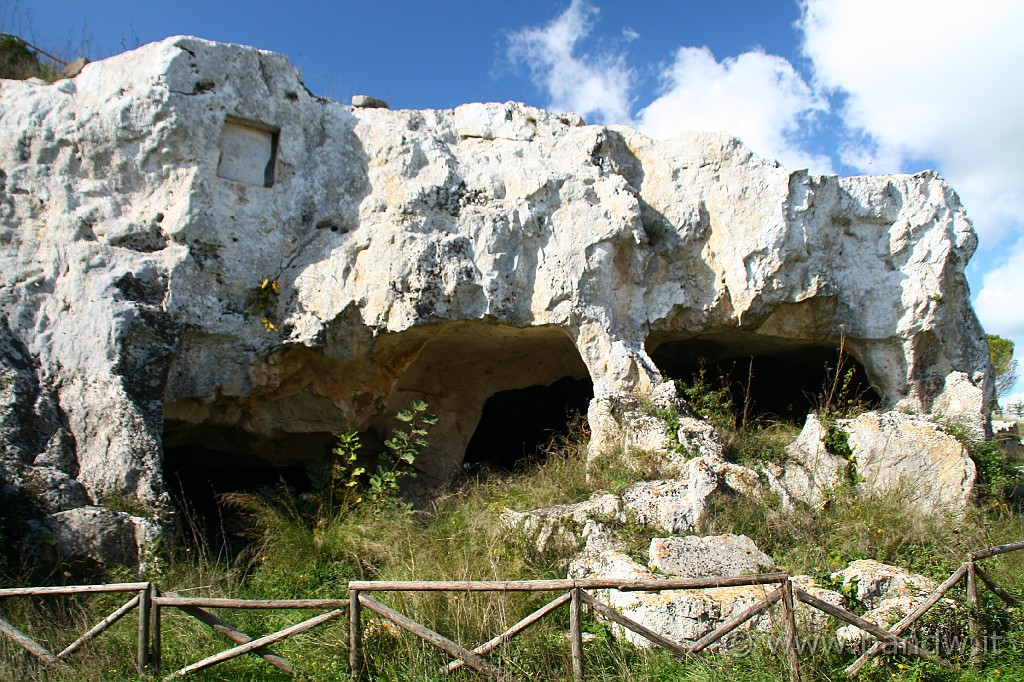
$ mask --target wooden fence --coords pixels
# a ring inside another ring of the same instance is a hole
[[[466,665],[491,679],[512,681],[516,678],[485,659],[488,655],[563,606],[568,608],[573,680],[582,681],[586,675],[582,631],[584,607],[670,651],[675,657],[686,658],[704,650],[777,603],[781,603],[785,636],[785,652],[790,680],[800,681],[799,646],[795,615],[796,600],[861,629],[877,641],[846,669],[847,677],[856,677],[867,662],[882,653],[899,653],[923,658],[948,667],[948,663],[901,636],[956,585],[965,580],[973,663],[977,663],[983,644],[978,615],[979,581],[1008,605],[1019,606],[1019,600],[995,583],[976,562],[1024,548],[1024,541],[973,551],[968,559],[903,619],[887,629],[870,622],[845,609],[827,603],[796,587],[788,574],[780,573],[697,579],[631,580],[603,579],[511,581],[350,581],[348,599],[248,600],[182,596],[171,591],[163,595],[155,584],[147,582],[58,587],[32,587],[0,589],[0,598],[23,596],[41,597],[109,593],[133,593],[132,597],[55,655],[0,616],[0,631],[49,667],[72,674],[66,660],[130,612],[138,610],[138,641],[136,665],[140,674],[150,678],[162,668],[162,610],[175,607],[218,632],[237,645],[172,672],[165,679],[182,677],[245,654],[257,655],[282,672],[295,675],[291,664],[268,647],[289,637],[308,631],[349,612],[349,663],[352,680],[362,679],[367,666],[363,656],[361,613],[366,608],[452,656],[453,660],[439,670],[448,673]],[[394,592],[558,592],[554,599],[486,642],[469,649],[373,598],[371,593]],[[688,646],[674,641],[605,605],[592,594],[593,590],[648,591],[705,589],[753,585],[778,586],[761,599]],[[323,612],[266,636],[252,637],[206,609],[305,609]]]

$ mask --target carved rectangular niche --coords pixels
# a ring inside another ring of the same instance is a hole
[[[219,177],[256,186],[271,187],[274,183],[274,170],[276,162],[279,129],[256,122],[228,117],[225,122],[220,144],[220,155],[217,172]]]

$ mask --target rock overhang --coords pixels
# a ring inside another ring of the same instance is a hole
[[[3,82],[0,221],[4,278],[0,296],[4,320],[34,366],[25,371],[10,353],[3,359],[56,408],[18,415],[22,459],[4,464],[7,480],[17,480],[49,444],[68,450],[58,458],[94,503],[113,491],[127,491],[154,508],[167,508],[160,466],[164,419],[186,426],[233,424],[253,434],[330,432],[344,426],[380,428],[401,399],[418,396],[455,412],[438,432],[438,477],[456,470],[487,392],[587,376],[598,397],[651,388],[662,376],[648,351],[664,340],[712,338],[730,346],[844,347],[862,364],[885,406],[958,415],[983,425],[993,388],[984,336],[971,308],[964,269],[977,241],[955,192],[937,175],[838,178],[786,170],[725,135],[698,132],[658,142],[622,126],[587,126],[576,115],[557,115],[517,103],[464,105],[453,110],[399,111],[345,107],[309,93],[287,57],[246,47],[177,36],[86,67],[77,78],[53,84]],[[278,331],[267,332],[247,307],[264,279],[280,286],[267,308]],[[477,355],[472,373],[500,365],[509,380],[457,385],[455,366]]]

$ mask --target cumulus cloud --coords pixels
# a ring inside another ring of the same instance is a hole
[[[1024,297],[1024,236],[1009,249],[1008,257],[982,277],[982,287],[975,301],[975,308],[981,319],[988,322],[985,326],[988,331],[1005,337],[1024,339],[1024,305],[1021,304]],[[1024,347],[1018,342],[1018,350],[1024,351]]]
[[[828,111],[828,102],[814,92],[786,59],[757,50],[718,62],[708,48],[680,47],[673,62],[663,73],[661,95],[638,114],[639,129],[654,137],[665,138],[690,130],[721,130],[740,137],[757,153],[775,159],[792,168],[809,168],[816,172],[830,172],[831,164],[829,158],[811,155],[802,146],[800,135],[816,113]]]
[[[1024,237],[1024,104],[1024,94],[1017,72],[1024,61],[1024,4],[1016,0],[986,0],[968,3],[957,0],[857,0],[803,0],[803,52],[812,64],[816,86],[846,98],[839,114],[847,129],[843,160],[869,173],[917,170],[923,165],[934,165],[954,185],[973,219],[982,243],[975,260],[985,272],[974,305],[986,330],[1015,340],[1020,360],[1024,345]]]
[[[570,6],[546,26],[526,28],[509,35],[508,56],[513,63],[527,66],[534,83],[547,92],[550,98],[547,108],[558,111],[573,111],[589,119],[604,123],[625,123],[630,121],[631,104],[630,97],[635,74],[626,64],[622,54],[612,52],[594,53],[579,53],[580,44],[591,32],[593,18],[599,11],[584,0],[572,0]]]
[[[1016,0],[990,0],[968,3],[961,0],[860,0],[851,3],[834,0],[804,0],[802,24],[804,54],[811,60],[817,85],[845,94],[845,104],[839,112],[850,133],[851,142],[844,151],[844,160],[871,173],[902,171],[911,162],[933,163],[957,187],[983,238],[993,243],[1010,236],[1024,213],[1024,92],[1017,81],[1015,71],[1024,61],[1024,4]]]

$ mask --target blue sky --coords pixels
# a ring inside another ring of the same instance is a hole
[[[106,56],[172,35],[183,34],[252,45],[289,55],[313,92],[345,102],[355,93],[388,99],[393,108],[449,108],[465,102],[514,100],[582,114],[589,123],[628,123],[655,137],[667,137],[683,129],[724,129],[740,137],[757,152],[790,166],[843,174],[909,172],[936,167],[958,190],[980,234],[980,247],[967,271],[977,310],[986,330],[1014,339],[1021,358],[1024,344],[1024,80],[1024,2],[1013,0],[655,0],[628,3],[621,0],[490,0],[338,2],[201,1],[153,2],[146,0],[0,0],[0,30],[15,32],[63,56]]]

